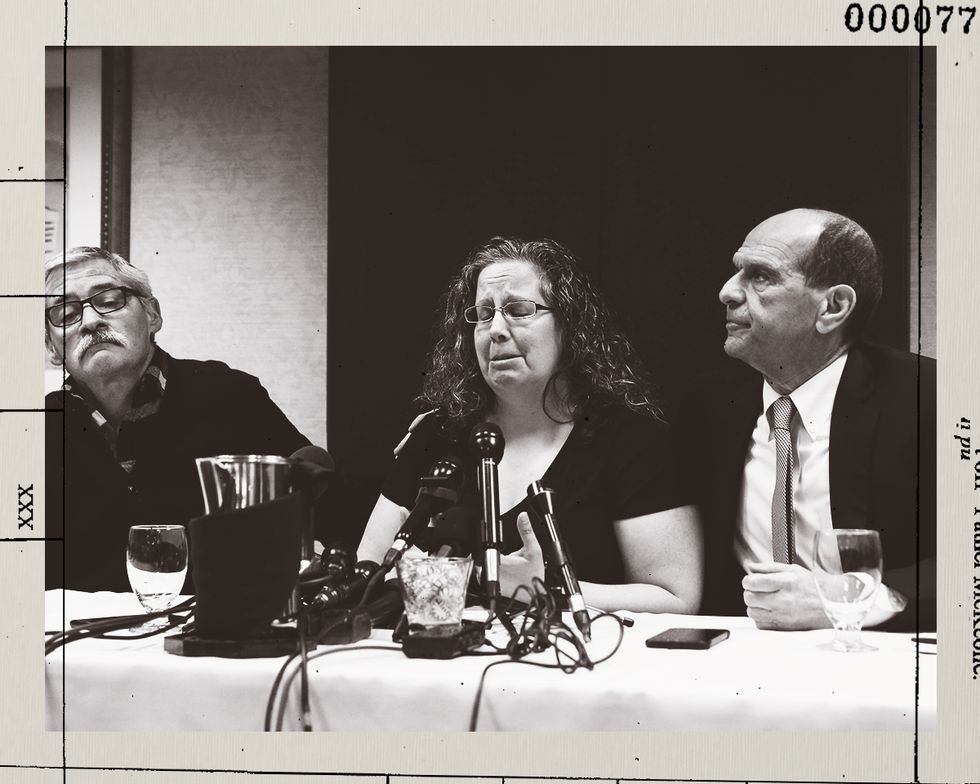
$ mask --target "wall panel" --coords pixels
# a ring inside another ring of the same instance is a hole
[[[322,48],[139,48],[133,50],[133,106],[131,252],[133,262],[149,271],[165,320],[158,342],[174,356],[219,360],[258,376],[295,425],[316,443],[326,443],[327,50]]]

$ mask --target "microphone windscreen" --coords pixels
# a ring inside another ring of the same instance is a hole
[[[294,452],[290,458],[292,463],[291,478],[293,488],[303,491],[311,501],[315,501],[326,492],[335,468],[334,460],[326,450],[314,445],[307,445]]]
[[[380,567],[379,563],[371,560],[362,560],[357,562],[353,570],[353,577],[362,577],[365,581],[371,578],[373,575]]]
[[[495,464],[500,462],[503,455],[505,446],[503,434],[499,426],[491,422],[485,422],[475,425],[470,434],[470,445],[478,458],[490,458]]]
[[[355,549],[350,545],[342,542],[334,542],[325,549],[321,555],[315,556],[312,562],[299,576],[300,582],[312,580],[318,580],[328,576],[332,581],[346,580],[350,577],[356,557]]]
[[[461,462],[456,456],[446,456],[434,462],[430,468],[428,475],[421,477],[419,492],[416,503],[420,501],[425,494],[434,499],[440,499],[441,503],[437,504],[437,509],[444,509],[456,502],[463,483],[463,472],[461,468]]]
[[[376,561],[362,560],[355,565],[352,575],[347,581],[339,585],[326,586],[318,595],[317,600],[322,608],[333,608],[341,606],[349,601],[353,601],[359,599],[366,588],[367,584],[380,567]]]
[[[293,453],[290,457],[294,460],[300,460],[312,463],[332,473],[335,469],[335,463],[332,457],[326,450],[321,447],[312,444],[300,448]]]
[[[356,559],[356,552],[353,546],[344,542],[333,542],[323,552],[322,559],[325,568],[325,572],[338,574],[345,579],[350,576]]]

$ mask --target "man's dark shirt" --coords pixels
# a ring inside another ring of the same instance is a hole
[[[130,591],[124,558],[129,527],[138,524],[183,524],[204,513],[203,499],[194,459],[219,454],[271,454],[287,456],[310,442],[291,424],[256,378],[219,362],[174,359],[158,349],[151,366],[162,370],[163,388],[155,390],[147,375],[141,381],[133,411],[121,425],[114,450],[88,404],[76,393],[69,377],[67,389],[46,396],[46,536],[65,538],[64,582],[62,572],[62,543],[47,543],[45,588]]]

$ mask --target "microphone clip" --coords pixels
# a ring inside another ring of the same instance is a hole
[[[450,506],[455,505],[458,499],[458,492],[452,487],[446,487],[446,477],[429,476],[420,478],[420,488],[416,497],[416,504],[424,497],[427,497],[447,502]]]

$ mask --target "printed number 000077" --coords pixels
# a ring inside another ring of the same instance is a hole
[[[844,20],[845,27],[853,33],[862,30],[866,20],[869,30],[876,33],[884,31],[890,22],[892,31],[899,33],[903,33],[910,29],[917,33],[927,34],[932,24],[932,13],[929,7],[922,5],[913,6],[912,12],[906,4],[899,4],[893,7],[890,14],[882,3],[874,3],[865,13],[864,4],[855,2],[850,4],[845,11]],[[938,5],[935,9],[935,17],[941,33],[946,34],[954,14],[963,22],[963,33],[970,33],[971,24],[977,10],[975,6],[966,6]]]

